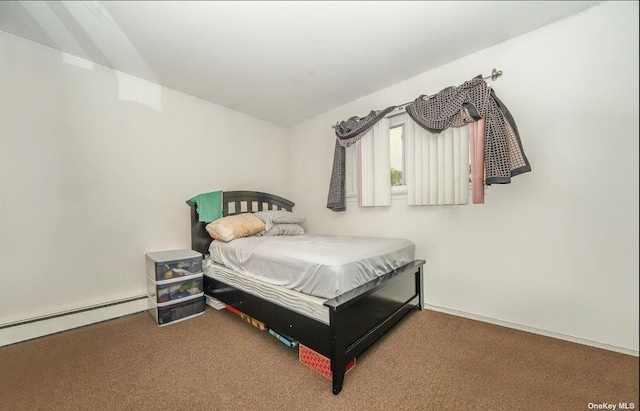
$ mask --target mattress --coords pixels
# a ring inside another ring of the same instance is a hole
[[[251,294],[326,324],[329,325],[329,308],[323,305],[326,299],[312,296],[261,281],[238,273],[224,266],[211,262],[209,259],[204,261],[204,275]]]
[[[404,265],[414,260],[415,244],[407,239],[356,236],[339,236],[306,234],[298,236],[269,236],[240,238],[226,243],[216,240],[212,241],[209,249],[211,260],[248,277],[267,283],[320,298],[331,299]]]

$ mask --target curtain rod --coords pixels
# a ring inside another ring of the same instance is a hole
[[[485,76],[481,78],[485,79],[489,79],[489,78],[493,81],[497,80],[497,78],[503,74],[503,70],[498,70],[495,68],[493,68],[491,75]],[[398,105],[396,107],[401,108],[412,103],[413,103],[414,99],[412,101]],[[426,99],[428,99],[435,96],[437,94],[432,94],[434,95],[427,96]]]

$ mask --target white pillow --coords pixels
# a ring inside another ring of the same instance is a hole
[[[254,213],[259,219],[265,223],[266,230],[269,230],[275,224],[301,224],[305,222],[305,218],[297,215],[289,211],[283,210],[268,210],[264,211],[259,211]]]
[[[262,235],[266,236],[270,236],[285,235],[291,236],[300,235],[304,234],[304,230],[303,227],[297,224],[275,224]]]

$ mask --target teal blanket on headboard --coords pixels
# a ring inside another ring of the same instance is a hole
[[[207,223],[223,217],[222,204],[222,191],[216,191],[197,195],[190,200],[196,204],[198,214],[200,222],[205,222]]]

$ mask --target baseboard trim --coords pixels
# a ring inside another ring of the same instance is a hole
[[[0,325],[0,347],[84,326],[148,310],[148,300],[146,294],[144,294],[75,309],[43,316],[13,322]]]
[[[539,329],[505,321],[498,320],[448,308],[425,304],[424,308],[430,310],[452,315],[471,319],[496,325],[519,330],[549,337],[598,348],[633,356],[639,357],[639,351],[625,348],[602,343],[571,336]]]

